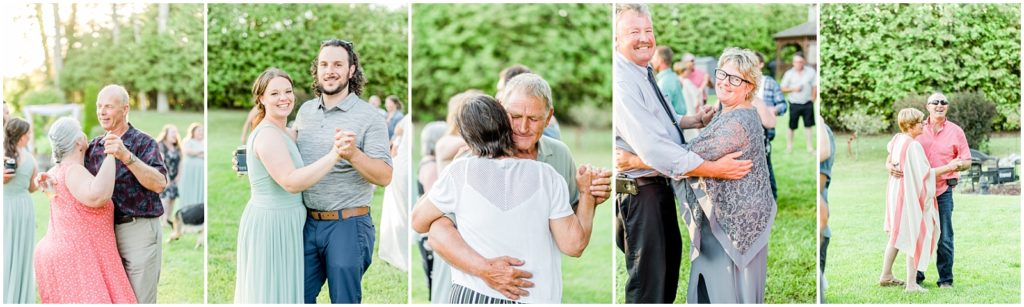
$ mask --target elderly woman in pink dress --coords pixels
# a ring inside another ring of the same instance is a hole
[[[109,153],[104,159],[98,173],[94,175],[85,167],[84,163],[88,142],[79,122],[71,118],[65,117],[56,121],[47,133],[53,149],[53,157],[57,165],[49,171],[53,181],[49,224],[46,234],[37,245],[34,256],[36,277],[41,303],[77,304],[122,303],[135,304],[137,301],[118,251],[114,233],[114,205],[111,199],[115,183],[115,158]],[[109,133],[104,139],[120,137]]]
[[[908,281],[915,281],[917,271],[926,271],[930,260],[935,252],[940,230],[935,190],[935,182],[937,177],[956,170],[960,161],[955,159],[946,165],[934,168],[930,166],[922,145],[914,139],[922,133],[925,116],[920,110],[907,108],[899,111],[897,118],[898,124],[902,132],[894,136],[887,146],[889,154],[887,162],[902,170],[903,177],[890,176],[887,190],[885,222],[885,229],[889,234],[879,286],[898,286],[905,285],[905,291],[909,293],[928,291],[914,282],[905,282],[895,278],[892,272],[892,265],[899,251],[904,252],[906,257],[906,277]]]

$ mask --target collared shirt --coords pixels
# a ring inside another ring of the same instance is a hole
[[[650,166],[653,170],[630,169],[623,172],[626,176],[633,178],[647,176],[664,175],[679,179],[705,161],[696,154],[686,149],[681,145],[677,127],[678,117],[672,122],[656,96],[653,86],[647,79],[647,68],[631,62],[618,53],[614,51],[613,64],[613,79],[614,85],[613,100],[615,147],[637,154],[643,162]]]
[[[671,69],[666,69],[656,75],[657,83],[667,102],[669,102],[678,115],[685,115],[687,112],[686,102],[684,97],[680,80],[678,76]]]
[[[115,217],[127,216],[151,218],[163,215],[164,211],[159,194],[144,187],[130,170],[120,160],[115,160],[116,170],[114,191],[112,196],[112,200],[115,206]],[[129,123],[129,128],[121,137],[123,144],[137,159],[135,163],[144,163],[154,168],[166,177],[167,171],[160,153],[158,143],[150,136],[138,130]],[[103,136],[93,138],[89,145],[84,163],[86,168],[94,175],[98,172],[105,157],[104,151]]]
[[[574,206],[578,202],[579,194],[578,188],[576,184],[576,165],[569,149],[565,144],[558,140],[547,136],[542,136],[538,143],[538,148],[537,161],[545,163],[553,167],[566,182],[568,188],[569,202]]]
[[[923,132],[915,139],[921,144],[924,149],[925,154],[932,168],[944,166],[955,158],[966,160],[971,160],[971,152],[963,130],[957,125],[947,120],[942,124],[938,131],[933,131],[930,118],[923,123]],[[954,171],[945,174],[936,178],[936,195],[944,193],[947,189],[946,179],[960,178],[959,172]]]
[[[298,111],[294,125],[297,131],[296,143],[305,165],[312,164],[334,149],[335,128],[356,133],[356,146],[370,158],[385,161],[388,165],[392,165],[389,149],[390,147],[385,120],[375,109],[355,94],[350,94],[335,106],[327,109],[320,98],[315,98],[304,103]],[[366,180],[347,160],[341,160],[317,183],[302,193],[305,206],[314,210],[329,211],[368,206],[373,199],[374,185]]]
[[[792,87],[801,86],[799,91],[789,93],[789,102],[795,104],[803,104],[812,101],[812,88],[817,86],[817,75],[815,70],[809,67],[804,67],[803,71],[798,73],[795,69],[791,68],[785,72],[781,82],[781,87]]]

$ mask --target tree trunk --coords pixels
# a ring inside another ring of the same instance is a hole
[[[76,37],[77,29],[76,31],[77,21],[77,3],[71,3],[71,10],[69,20],[65,25],[64,34],[66,38],[69,51],[74,47],[74,45],[77,41]]]
[[[44,53],[45,75],[47,79],[53,78],[53,72],[49,46],[45,32],[45,28],[43,16],[43,4],[35,4],[35,13],[37,21],[40,39]]]
[[[164,35],[166,31],[166,28],[169,11],[169,4],[165,3],[160,3],[162,4],[158,4],[158,31],[159,35]],[[157,112],[163,113],[169,111],[169,104],[167,95],[166,91],[160,90],[157,95]]]
[[[133,32],[133,40],[136,45],[142,45],[141,23],[138,19],[138,14],[132,14],[131,21]],[[138,110],[145,111],[149,110],[150,105],[150,101],[148,99],[148,93],[144,90],[140,90],[138,94],[137,103]]]
[[[120,28],[119,17],[117,9],[117,4],[112,2],[111,7],[111,11],[112,15],[111,16],[113,24],[112,35],[114,45],[118,44],[120,40]]]
[[[63,65],[62,45],[61,40],[62,40],[60,16],[59,13],[59,5],[55,3],[52,4],[54,20],[54,34],[53,55],[54,65],[53,63],[54,77],[53,82],[55,87],[60,90],[59,75]]]

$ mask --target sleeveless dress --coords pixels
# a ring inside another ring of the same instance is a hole
[[[250,135],[246,147],[249,154],[248,175],[251,187],[251,197],[243,213],[239,226],[237,242],[237,264],[234,303],[239,304],[271,303],[280,304],[302,304],[304,300],[304,279],[303,234],[306,212],[302,200],[301,193],[289,193],[270,177],[265,166],[255,153],[253,146],[256,135],[260,133],[271,133],[283,138],[288,152],[295,167],[299,168],[304,165],[295,142],[283,131],[267,122],[257,126]]]
[[[41,302],[45,304],[52,303],[66,304],[73,303],[122,303],[135,304],[137,301],[118,252],[113,223],[114,205],[112,201],[108,201],[104,206],[97,208],[87,207],[72,196],[67,186],[65,179],[69,164],[60,164],[53,173],[55,194],[51,198],[50,218],[47,233],[38,244],[35,253],[35,268]]]
[[[4,282],[3,304],[26,304],[35,302],[36,285],[34,277],[33,264],[33,252],[35,244],[35,230],[36,224],[33,203],[28,190],[35,162],[29,151],[22,150],[19,155],[20,160],[15,172],[15,176],[11,181],[4,185],[3,208]]]
[[[179,198],[179,192],[176,180],[180,174],[178,173],[180,163],[182,158],[181,153],[177,146],[169,147],[162,142],[158,142],[158,146],[167,171],[168,183],[164,191],[160,193],[160,199],[175,199]],[[173,216],[173,212],[165,212],[169,216]]]
[[[180,196],[178,202],[182,208],[186,206],[205,203],[205,178],[204,174],[205,168],[205,157],[195,157],[186,155],[183,159],[183,164],[180,176],[182,176],[178,185]],[[202,142],[190,139],[183,144],[186,150],[192,151],[201,150],[205,151]]]

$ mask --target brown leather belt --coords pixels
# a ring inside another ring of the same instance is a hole
[[[115,217],[114,220],[114,224],[117,225],[128,223],[135,221],[136,218],[131,216],[121,216],[119,217]]]
[[[308,216],[315,220],[343,220],[369,214],[370,209],[367,205],[366,207],[356,207],[333,211],[320,211],[307,208]]]

